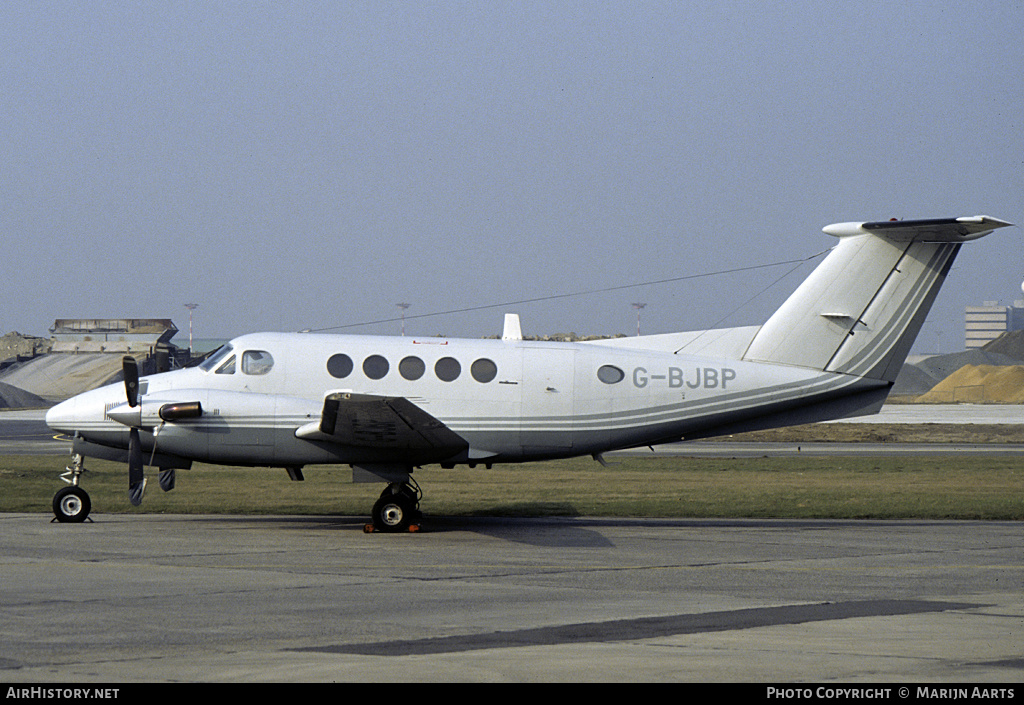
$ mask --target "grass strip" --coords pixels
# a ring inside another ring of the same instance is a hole
[[[732,459],[619,457],[607,468],[587,458],[471,469],[462,467],[450,471],[428,465],[413,474],[425,492],[420,508],[429,516],[556,516],[745,518],[824,518],[1024,520],[1024,457],[886,457],[740,458]],[[304,482],[291,482],[283,468],[240,468],[197,464],[190,470],[177,472],[177,489],[166,494],[158,488],[155,470],[147,473],[150,481],[142,508],[131,507],[127,499],[127,471],[124,465],[89,459],[83,485],[92,498],[93,513],[275,514],[366,516],[384,484],[352,484],[349,466],[307,466]],[[58,477],[67,461],[67,456],[0,456],[0,512],[51,512],[52,495],[65,484]]]

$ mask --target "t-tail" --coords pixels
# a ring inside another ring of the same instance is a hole
[[[963,242],[975,239],[1011,224],[985,215],[962,218],[834,224],[823,229],[841,241],[758,332],[742,357],[747,360],[797,366],[889,382],[894,382]]]

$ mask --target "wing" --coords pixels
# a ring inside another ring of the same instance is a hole
[[[330,442],[351,447],[394,451],[404,454],[414,452],[442,459],[468,449],[468,443],[443,423],[404,397],[388,397],[347,393],[337,393],[326,396],[320,421],[299,428],[295,435],[300,438]]]

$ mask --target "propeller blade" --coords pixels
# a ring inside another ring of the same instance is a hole
[[[139,377],[139,373],[137,361],[132,357],[128,356],[124,356],[122,362],[122,366],[128,404],[133,408],[138,405]]]
[[[140,506],[145,489],[146,481],[144,475],[143,459],[138,428],[131,428],[129,439],[129,499],[133,506]]]
[[[168,492],[174,489],[175,485],[175,468],[165,468],[161,467],[159,473],[159,485],[164,492]],[[157,445],[157,440],[159,432],[163,427],[162,423],[161,426],[154,429],[153,436],[153,448],[149,465],[153,467]]]
[[[175,468],[161,468],[159,475],[159,483],[162,490],[166,492],[174,489],[175,485]]]

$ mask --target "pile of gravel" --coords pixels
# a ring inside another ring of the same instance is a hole
[[[998,338],[982,347],[981,349],[986,352],[1002,354],[1020,361],[1024,361],[1024,331],[1012,331],[1003,334]]]
[[[29,392],[14,386],[0,382],[0,408],[41,408],[50,406],[50,403],[38,396]]]

